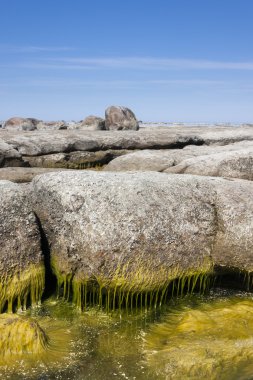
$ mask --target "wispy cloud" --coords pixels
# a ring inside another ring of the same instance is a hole
[[[39,59],[32,58],[34,60],[14,62],[8,64],[8,67],[17,67],[29,69],[62,70],[125,70],[148,70],[153,71],[158,70],[162,71],[177,70],[235,70],[248,71],[253,70],[253,62],[241,62],[215,61],[196,59],[157,58],[143,57],[131,57],[109,58],[70,58],[72,57],[47,58],[43,57]],[[20,51],[41,52],[60,52],[70,50],[72,48],[64,47],[40,47],[30,46],[32,47],[19,48]],[[1,65],[1,67],[7,67],[7,63]]]
[[[60,87],[100,87],[109,88],[113,87],[120,88],[130,88],[134,87],[155,86],[171,86],[175,85],[184,86],[213,86],[230,84],[223,81],[202,80],[194,79],[189,80],[185,79],[179,80],[163,80],[159,79],[143,80],[93,80],[86,81],[74,80],[31,80],[27,79],[22,82],[8,83],[4,82],[0,83],[0,87],[4,88],[13,87],[51,87],[55,88]]]
[[[128,69],[146,69],[155,70],[159,69],[168,70],[217,70],[253,70],[253,62],[240,62],[216,61],[197,59],[188,59],[166,58],[138,57],[103,58],[69,58],[63,57],[61,58],[49,59],[46,64],[53,68],[54,67],[58,68],[59,66],[66,69],[70,68],[83,69],[98,68],[121,69],[127,68]]]
[[[26,46],[20,46],[6,45],[0,44],[0,53],[27,53],[35,53],[42,52],[40,53],[47,52],[51,53],[62,52],[73,51],[74,49],[73,47],[61,46],[32,46],[34,45]]]

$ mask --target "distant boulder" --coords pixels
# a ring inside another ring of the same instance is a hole
[[[26,118],[16,117],[12,117],[6,121],[4,125],[4,129],[11,130],[19,130],[32,131],[37,129],[37,125],[41,122],[40,121],[34,118]]]
[[[139,128],[139,124],[134,113],[129,109],[125,107],[119,106],[111,106],[106,109],[105,114],[105,129],[108,130],[138,130]]]
[[[68,124],[63,120],[59,120],[61,121],[52,121],[46,122],[42,121],[38,123],[37,128],[39,130],[64,130],[68,129]]]
[[[90,130],[104,130],[105,128],[105,120],[101,118],[96,116],[91,115],[87,117],[80,123],[79,129],[86,129],[86,128]]]

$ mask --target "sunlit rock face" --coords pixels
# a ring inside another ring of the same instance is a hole
[[[0,284],[0,313],[6,309],[10,312],[23,308],[30,304],[35,304],[40,301],[44,287],[44,266],[41,247],[40,235],[35,216],[29,203],[28,197],[25,191],[16,184],[8,181],[0,181]]]
[[[195,157],[190,159],[183,160],[181,163],[166,170],[167,173],[176,173],[193,174],[209,176],[214,176],[235,178],[239,178],[247,180],[253,180],[253,145],[251,148],[236,150],[238,151],[215,153],[208,155]]]
[[[253,367],[253,301],[252,300],[228,299],[199,304],[192,307],[183,307],[168,313],[167,317],[163,317],[163,322],[153,326],[144,338],[144,347],[147,363],[154,372],[161,375],[165,379],[197,379],[201,378],[216,379],[238,379],[251,378]]]
[[[43,175],[35,178],[32,183],[34,195],[34,208],[42,224],[51,249],[52,266],[57,277],[59,286],[63,286],[64,295],[68,298],[72,290],[74,302],[81,306],[87,302],[89,298],[95,298],[99,304],[103,302],[112,307],[116,293],[126,304],[131,302],[131,295],[143,295],[143,299],[147,298],[147,302],[157,302],[155,292],[166,292],[166,288],[176,279],[181,279],[180,287],[189,291],[193,289],[199,276],[212,272],[215,265],[226,269],[231,268],[251,272],[253,263],[253,227],[251,218],[253,210],[252,194],[253,190],[253,183],[239,180],[233,181],[217,178],[180,175],[176,176],[152,172],[146,173],[125,173],[64,172]],[[99,287],[95,296],[88,294],[93,292],[94,285]]]
[[[27,317],[23,317],[13,314],[0,314],[0,361],[16,355],[29,354],[38,354],[42,352],[47,348],[48,342],[48,338],[45,333],[39,325],[35,320]]]

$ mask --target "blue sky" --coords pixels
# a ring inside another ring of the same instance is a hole
[[[0,120],[16,115],[52,120],[56,119],[79,120],[90,114],[104,115],[105,108],[111,104],[129,106],[142,121],[158,121],[253,122],[253,22],[253,0],[127,0],[89,0],[1,0],[0,5],[1,22],[0,45]]]

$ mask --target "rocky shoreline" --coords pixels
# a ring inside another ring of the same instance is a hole
[[[196,288],[205,289],[208,279],[216,274],[236,272],[240,281],[246,276],[246,287],[251,288],[251,275],[253,268],[253,181],[253,129],[252,125],[230,126],[148,126],[144,128],[124,130],[127,123],[119,130],[78,130],[54,129],[26,131],[22,130],[0,129],[0,193],[1,211],[0,216],[1,254],[0,258],[1,292],[0,311],[15,311],[40,301],[45,287],[50,289],[57,278],[59,293],[83,309],[92,299],[108,308],[127,306],[143,301],[156,305],[161,302],[167,292],[192,291]]]

